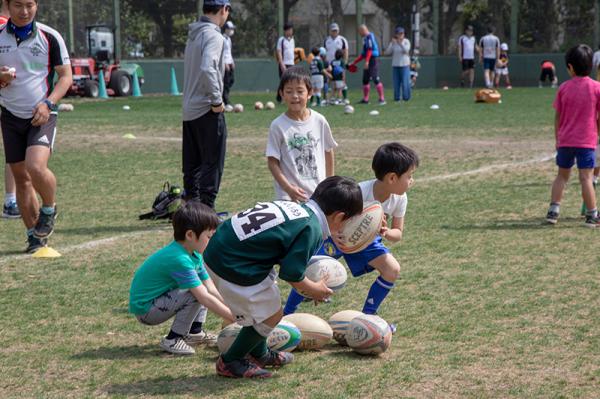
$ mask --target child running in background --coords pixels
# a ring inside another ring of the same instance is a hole
[[[365,314],[376,314],[381,304],[394,286],[400,272],[400,264],[385,245],[383,239],[393,243],[401,241],[404,230],[404,221],[407,205],[407,191],[413,183],[413,173],[420,163],[417,154],[411,149],[399,143],[390,143],[380,146],[373,157],[372,166],[376,178],[359,183],[362,193],[363,202],[380,201],[386,215],[391,216],[391,228],[386,224],[381,229],[380,234],[366,249],[354,254],[345,254],[340,251],[332,239],[327,240],[317,254],[339,258],[343,256],[353,276],[358,277],[376,270],[379,275],[372,284],[367,294],[362,310]],[[294,313],[304,298],[297,290],[292,289],[285,305],[284,314]],[[396,326],[390,325],[393,332]]]
[[[320,54],[320,50],[317,46],[312,48],[311,53],[313,54],[313,58],[310,64],[310,68],[312,91],[312,106],[322,106],[322,94],[324,87],[325,80],[325,76],[329,74],[326,70],[325,66]]]
[[[273,121],[270,127],[266,155],[269,169],[274,178],[275,198],[279,200],[289,200],[299,202],[306,202],[311,196],[317,185],[327,177],[334,175],[334,149],[338,146],[333,138],[330,127],[327,121],[322,115],[311,109],[307,108],[308,102],[313,89],[311,79],[303,68],[293,67],[285,71],[280,81],[279,92],[288,109]]]
[[[132,281],[130,290],[129,311],[135,315],[139,322],[146,325],[157,325],[175,317],[169,334],[160,341],[160,346],[163,350],[178,355],[190,355],[196,352],[190,345],[201,344],[216,346],[216,336],[203,330],[207,309],[213,311],[229,323],[233,322],[233,316],[215,287],[203,265],[202,254],[219,223],[218,215],[212,209],[198,201],[189,201],[173,214],[174,241],[151,256],[137,269]]]
[[[546,217],[547,223],[556,224],[560,213],[560,206],[566,185],[570,176],[571,169],[576,161],[579,172],[579,179],[581,183],[582,195],[586,210],[585,221],[585,226],[594,228],[599,226],[599,221],[593,182],[593,173],[596,156],[595,152],[598,142],[598,130],[600,107],[600,84],[589,77],[592,69],[592,51],[590,47],[585,45],[578,45],[568,50],[565,58],[568,71],[571,79],[561,85],[554,101],[555,115],[555,131],[557,155],[558,174],[552,186],[551,201]]]
[[[501,50],[499,58],[496,65],[495,74],[495,87],[499,89],[500,85],[501,77],[504,76],[505,78],[506,88],[510,90],[512,87],[510,80],[508,64],[509,64],[509,59],[508,52],[509,46],[505,43],[501,43]]]

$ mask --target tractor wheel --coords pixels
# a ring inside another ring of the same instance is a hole
[[[98,82],[91,80],[87,80],[84,84],[84,93],[85,97],[89,97],[96,98],[99,96],[99,87]]]
[[[126,71],[120,70],[115,70],[111,75],[109,86],[115,93],[116,96],[130,96],[132,91],[131,77]]]

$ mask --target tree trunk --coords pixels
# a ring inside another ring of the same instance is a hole
[[[289,16],[291,8],[300,0],[284,0],[284,22],[289,22]]]
[[[166,16],[163,24],[159,25],[161,31],[162,41],[163,41],[164,55],[165,58],[169,58],[173,57],[174,48],[173,43],[173,20],[171,16]]]
[[[331,0],[330,3],[331,3],[332,15],[332,21],[337,23],[340,27],[340,32],[343,32],[343,25],[344,17],[342,5],[342,0]]]

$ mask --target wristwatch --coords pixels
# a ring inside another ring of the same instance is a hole
[[[47,99],[46,98],[43,102],[47,105],[50,111],[55,111],[57,110],[57,106],[51,100]]]

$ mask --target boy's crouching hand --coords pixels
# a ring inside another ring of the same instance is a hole
[[[333,291],[327,287],[325,279],[321,280],[318,282],[314,282],[308,279],[309,278],[305,278],[299,282],[290,282],[291,285],[302,295],[310,298],[316,300],[314,301],[322,302],[328,298],[333,294]]]

